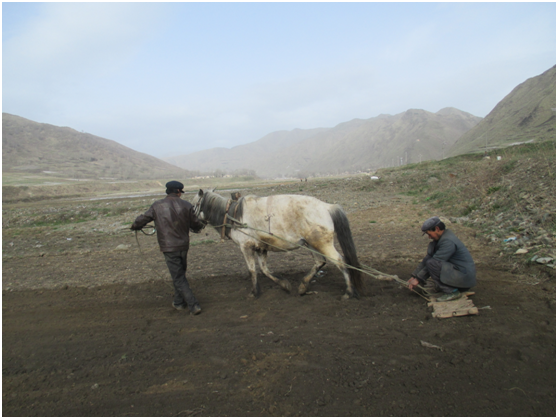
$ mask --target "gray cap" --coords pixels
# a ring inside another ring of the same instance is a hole
[[[422,226],[421,229],[423,233],[423,235],[429,230],[433,228],[438,225],[441,221],[439,217],[438,216],[434,216],[425,221]]]

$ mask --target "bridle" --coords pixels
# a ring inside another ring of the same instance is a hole
[[[200,199],[194,206],[194,213],[198,219],[204,226],[203,228],[207,227],[208,221],[199,218],[201,212],[201,208],[202,202],[205,198],[205,194],[206,196],[205,192],[204,194]]]
[[[204,193],[197,203],[194,206],[194,213],[198,218],[201,212],[201,205],[203,201],[205,198],[206,194]]]
[[[238,207],[238,202],[233,199],[228,199],[226,205],[223,222],[223,224],[217,227],[221,227],[221,237],[222,241],[226,237],[230,238],[229,234],[227,234],[227,226],[228,228],[232,227],[227,223],[227,218],[232,218],[228,214],[230,207],[233,202],[237,204],[234,208],[234,212],[232,220],[234,224]],[[204,200],[207,194],[208,193],[204,193],[197,203],[194,206],[194,211],[195,215],[199,218],[201,212],[201,208]],[[205,225],[210,223],[206,220],[198,219]]]

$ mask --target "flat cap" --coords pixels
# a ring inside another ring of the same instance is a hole
[[[184,186],[181,182],[175,181],[170,181],[165,185],[168,191],[169,190],[177,190],[181,192],[185,192],[183,190]]]
[[[425,221],[422,226],[421,229],[423,233],[423,235],[429,230],[433,228],[438,225],[441,221],[439,217],[438,216],[434,216]]]

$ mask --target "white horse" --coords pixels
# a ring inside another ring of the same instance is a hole
[[[263,273],[289,293],[292,285],[286,280],[277,278],[269,270],[266,263],[268,251],[291,251],[305,246],[314,251],[314,265],[310,271],[303,279],[298,290],[301,296],[309,290],[309,282],[329,258],[340,270],[344,276],[347,288],[344,298],[356,297],[363,288],[356,251],[347,217],[339,205],[331,205],[309,196],[293,195],[278,195],[267,197],[246,196],[237,201],[225,198],[211,191],[205,191],[200,189],[192,201],[195,207],[196,215],[216,228],[219,233],[231,239],[239,245],[247,264],[253,285],[252,294],[257,297],[262,293],[257,281],[256,258]],[[345,257],[340,255],[334,246],[335,233]]]

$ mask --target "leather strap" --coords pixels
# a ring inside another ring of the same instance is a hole
[[[223,223],[221,236],[221,240],[224,240],[225,236],[226,227],[226,223],[229,209],[232,201],[230,198],[227,202],[226,208],[225,211]]]

